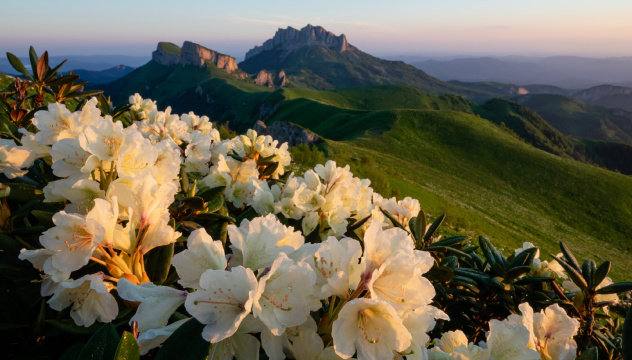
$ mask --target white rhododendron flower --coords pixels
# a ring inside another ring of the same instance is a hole
[[[185,302],[188,292],[165,286],[158,286],[148,282],[136,285],[124,278],[120,278],[117,287],[117,292],[121,298],[126,300],[140,303],[135,314],[130,320],[130,324],[135,320],[138,324],[138,329],[140,333],[150,329],[155,329],[163,327],[167,324],[169,317],[174,313],[177,308]]]
[[[401,319],[393,308],[385,302],[373,299],[360,298],[349,301],[342,309],[333,324],[332,335],[336,354],[345,359],[352,357],[357,351],[359,359],[369,359],[374,360],[394,358],[394,351],[401,352],[407,349],[411,344],[412,336],[403,324]]]
[[[312,267],[316,275],[316,286],[314,295],[320,299],[324,299],[334,295],[346,298],[349,294],[349,289],[355,289],[360,281],[361,269],[359,261],[362,253],[361,245],[356,239],[346,238],[339,240],[332,236],[322,243],[320,245],[318,250],[311,259],[305,259],[305,262]]]
[[[81,111],[71,113],[64,104],[56,103],[49,104],[47,110],[41,110],[36,112],[32,121],[33,125],[38,129],[34,139],[40,144],[45,145],[54,145],[58,140],[69,138],[76,138],[86,127],[97,123],[101,120],[100,116],[101,112],[96,106],[98,102],[97,98],[91,98],[83,107]]]
[[[412,218],[417,216],[420,210],[420,205],[418,200],[407,197],[402,200],[397,201],[396,198],[385,199],[380,195],[376,193],[373,193],[373,202],[376,207],[373,212],[372,217],[381,221],[389,227],[394,227],[390,220],[379,210],[382,209],[386,211],[405,227],[409,229],[409,223]]]
[[[270,360],[281,360],[286,358],[285,351],[290,352],[294,359],[317,359],[323,351],[324,345],[322,340],[317,331],[317,324],[313,318],[309,317],[302,325],[287,328],[280,336],[276,336],[271,332],[266,329],[261,332],[261,342],[266,354]]]
[[[280,253],[290,254],[304,244],[304,239],[300,232],[296,231],[291,227],[284,226],[274,215],[270,214],[265,217],[260,217],[256,218],[251,221],[243,220],[239,227],[230,224],[227,229],[233,252],[233,257],[230,262],[232,266],[242,265],[253,270],[262,269],[271,266]]]
[[[316,274],[306,263],[296,263],[284,253],[279,253],[278,257],[260,279],[254,300],[253,315],[261,320],[275,336],[279,336],[288,327],[298,326],[305,322],[311,311],[319,309],[322,305],[312,294],[314,289]]]
[[[257,280],[252,270],[240,266],[233,268],[229,271],[219,270],[207,270],[200,279],[200,290],[195,291],[188,296],[185,304],[187,311],[205,326],[202,335],[205,340],[216,343],[233,335],[237,330],[241,322],[251,311],[255,294],[257,290]]]
[[[183,287],[200,289],[200,279],[203,273],[208,270],[224,270],[227,266],[227,262],[222,242],[218,240],[214,241],[211,236],[207,234],[206,230],[202,228],[192,232],[187,241],[187,249],[173,256],[171,263],[175,268],[180,278],[178,281]]]
[[[529,330],[521,324],[511,324],[492,319],[489,324],[490,328],[486,343],[490,360],[535,360],[540,359],[540,355],[537,351],[527,348],[530,336]]]
[[[40,243],[47,249],[54,252],[51,259],[53,267],[65,272],[77,270],[88,263],[92,254],[99,244],[105,237],[106,232],[104,227],[95,219],[89,215],[84,216],[69,214],[62,211],[55,214],[52,219],[55,225],[55,227],[49,229],[40,236]]]
[[[72,305],[70,315],[77,325],[87,327],[93,324],[97,320],[108,323],[115,319],[118,313],[118,305],[115,299],[109,292],[114,286],[110,283],[103,281],[105,275],[101,272],[84,276],[76,280],[71,280],[60,283],[54,295],[48,300],[48,304],[55,310],[60,311]]]
[[[175,322],[166,326],[160,328],[152,329],[147,330],[139,334],[137,341],[140,348],[140,354],[145,355],[151,350],[159,346],[170,336],[182,325],[190,319],[186,318]]]
[[[400,250],[407,254],[413,254],[414,247],[414,243],[410,235],[405,231],[399,228],[391,228],[383,231],[380,221],[375,220],[371,220],[371,223],[364,236],[364,252],[362,261],[364,265],[363,275],[368,278],[373,272],[381,267],[385,263],[387,259],[395,254]]]
[[[13,140],[0,139],[0,171],[9,179],[25,175],[28,171],[22,169],[32,165],[31,158],[31,152],[21,147],[18,147]]]

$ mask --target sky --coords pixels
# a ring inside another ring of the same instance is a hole
[[[95,2],[63,0],[0,0],[0,54],[7,51],[25,57],[31,44],[40,52],[48,50],[51,55],[88,55],[107,54],[149,56],[159,41],[169,41],[179,45],[188,40],[242,59],[246,51],[272,37],[278,28],[294,27],[301,28],[308,24],[319,25],[336,34],[346,34],[348,42],[366,52],[376,55],[406,55],[445,56],[460,55],[531,56],[570,55],[593,57],[632,56],[632,0],[532,0],[528,1],[502,0],[435,0],[289,1],[235,0],[231,1],[157,0],[110,0]]]

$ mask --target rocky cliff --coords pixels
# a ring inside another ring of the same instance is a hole
[[[279,71],[276,77],[271,73],[265,70],[260,70],[254,79],[254,83],[258,85],[270,87],[282,87],[286,86],[287,82],[287,77],[284,70]]]
[[[295,146],[299,144],[306,144],[310,146],[320,140],[319,136],[310,131],[299,126],[285,121],[278,121],[268,126],[260,120],[254,124],[253,129],[262,135],[269,135],[280,143],[287,142],[289,147]]]
[[[206,66],[206,61],[210,61],[220,68],[224,70],[228,73],[232,73],[238,70],[236,59],[230,56],[215,51],[186,40],[181,48],[174,44],[162,42],[158,44],[157,50],[152,53],[152,59],[160,64],[170,66],[181,64],[202,67]]]
[[[252,57],[264,51],[269,50],[276,49],[280,51],[282,57],[295,50],[304,46],[313,46],[317,45],[335,49],[340,52],[348,51],[349,45],[344,34],[337,36],[320,26],[315,26],[309,25],[299,30],[291,27],[284,29],[279,28],[272,39],[267,40],[260,46],[256,46],[245,54],[245,59]]]

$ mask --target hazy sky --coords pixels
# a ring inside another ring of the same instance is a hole
[[[273,36],[277,28],[290,26],[301,28],[307,24],[320,25],[337,34],[344,33],[350,43],[371,54],[478,55],[535,55],[632,56],[632,1],[628,0],[522,0],[439,0],[283,1],[222,1],[104,0],[96,2],[61,0],[0,0],[0,53],[8,51],[26,57],[29,45],[34,45],[38,53],[46,49],[53,55],[104,54],[149,55],[159,41],[169,41],[180,45],[186,39],[242,59],[247,50]]]

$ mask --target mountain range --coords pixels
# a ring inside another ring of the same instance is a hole
[[[420,199],[423,208],[434,217],[441,213],[448,212],[449,233],[489,235],[500,247],[514,248],[526,241],[538,243],[545,253],[555,251],[558,239],[565,239],[579,253],[613,261],[615,277],[632,270],[630,239],[632,235],[632,177],[603,169],[603,167],[630,175],[632,148],[623,137],[618,142],[594,140],[570,135],[555,128],[537,112],[522,104],[537,96],[527,88],[521,93],[520,86],[501,84],[475,84],[447,83],[407,66],[408,75],[385,69],[387,75],[401,80],[416,74],[417,86],[394,81],[388,85],[374,85],[375,73],[359,71],[378,64],[400,68],[401,64],[375,58],[353,47],[347,40],[310,25],[306,29],[280,29],[273,38],[250,51],[246,60],[234,67],[233,58],[198,45],[159,44],[152,61],[111,83],[98,86],[115,101],[122,101],[135,92],[158,101],[159,107],[171,106],[176,114],[191,111],[209,116],[218,123],[227,123],[237,132],[252,127],[261,119],[268,126],[279,124],[315,133],[321,140],[315,146],[329,158],[350,166],[355,175],[372,179],[372,186],[385,196],[411,196]],[[255,81],[263,70],[277,79],[282,70],[286,75],[286,86],[258,85]],[[558,95],[557,111],[567,110],[568,103],[588,105],[565,95]],[[620,136],[626,137],[623,123],[611,120]],[[342,81],[339,74],[349,70],[348,81]],[[589,114],[604,108],[584,108]],[[500,94],[509,99],[495,98]]]

